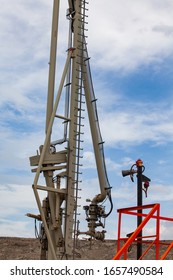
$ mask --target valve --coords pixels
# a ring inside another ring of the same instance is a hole
[[[105,237],[105,232],[104,230],[100,232],[101,231],[96,231],[97,226],[98,227],[100,227],[104,228],[105,226],[106,225],[102,222],[102,218],[104,218],[105,214],[105,210],[103,206],[95,204],[96,203],[91,203],[88,207],[88,205],[83,207],[84,211],[85,209],[86,216],[86,220],[88,223],[88,225],[89,231],[85,232],[85,234],[90,235],[90,236],[95,238],[96,239],[101,240],[103,241]],[[79,234],[81,234],[80,232]]]

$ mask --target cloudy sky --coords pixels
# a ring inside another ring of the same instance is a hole
[[[107,1],[99,0],[90,0],[88,17],[88,48],[97,103],[100,125],[104,144],[107,171],[112,190],[114,209],[107,221],[107,238],[117,238],[117,209],[136,205],[136,178],[133,184],[128,177],[122,178],[121,169],[129,169],[138,158],[142,159],[146,168],[145,175],[150,177],[152,181],[148,192],[148,197],[143,199],[145,204],[157,202],[161,204],[161,215],[173,217],[173,86],[172,82],[173,72],[173,0],[111,0]],[[13,236],[34,237],[34,221],[24,216],[28,212],[37,213],[36,205],[31,186],[33,182],[33,175],[30,170],[28,157],[33,156],[44,139],[49,54],[52,10],[53,1],[43,0],[13,0],[13,7],[10,0],[0,0],[0,108],[0,165],[0,236]],[[93,153],[90,137],[88,137],[88,127],[86,123],[86,130],[85,134],[82,183],[82,204],[92,191],[93,195],[99,193]],[[57,84],[66,58],[68,23],[66,19],[66,10],[68,6],[68,1],[61,1],[60,25],[58,45]],[[170,223],[162,222],[162,238],[172,238],[171,231],[173,227]],[[133,226],[126,223],[124,227],[124,234],[134,230]]]

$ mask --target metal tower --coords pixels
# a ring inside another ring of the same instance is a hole
[[[66,61],[56,96],[54,96],[55,90],[55,74],[57,45],[59,18],[60,0],[54,0],[53,13],[51,43],[49,70],[48,90],[46,124],[46,134],[44,144],[40,146],[39,151],[35,156],[30,157],[30,165],[37,167],[31,170],[36,173],[33,184],[33,188],[40,215],[27,214],[29,216],[35,218],[41,221],[40,237],[41,241],[41,259],[74,259],[74,246],[76,237],[80,234],[86,234],[92,238],[104,240],[105,230],[97,231],[97,227],[105,228],[101,220],[107,217],[112,210],[111,190],[107,176],[104,158],[103,143],[100,131],[95,96],[92,81],[86,40],[87,8],[88,3],[84,0],[68,0],[67,18],[69,21],[69,41]],[[84,232],[79,232],[77,225],[78,196],[80,179],[80,159],[82,156],[82,140],[83,114],[85,102],[88,114],[99,182],[100,188],[100,192],[93,198],[91,198],[90,205],[85,207],[88,225],[88,230]],[[56,120],[62,120],[64,135],[58,140],[51,139],[61,130],[56,125]],[[108,197],[110,204],[110,211],[106,214],[104,207],[100,204]],[[45,186],[39,184],[39,179],[42,172],[45,178]],[[65,106],[64,113],[59,114],[58,111],[62,112],[62,106],[60,100],[65,96],[64,100]],[[41,202],[40,192],[45,192],[45,198]],[[67,146],[62,150],[62,144]]]

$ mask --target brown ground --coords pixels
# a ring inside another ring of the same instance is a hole
[[[39,259],[40,249],[40,245],[39,240],[31,238],[24,238],[4,237],[0,237],[0,260],[30,260]],[[79,240],[78,243],[77,255],[76,259],[89,260],[111,260],[115,253],[116,247],[116,241],[112,240],[106,240],[105,242],[97,241],[92,241],[92,247],[89,241],[85,240]],[[134,244],[130,252],[129,251],[128,259],[136,259],[136,244]],[[154,245],[149,251],[145,259],[154,259]],[[166,250],[167,246],[160,245],[160,257],[162,254]],[[173,259],[173,248],[167,257],[167,259]],[[162,242],[166,243],[169,241],[164,241]]]

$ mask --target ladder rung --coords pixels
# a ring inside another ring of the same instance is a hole
[[[77,47],[77,49],[82,51],[86,51],[88,49]],[[84,56],[76,55],[79,57],[83,57]]]
[[[82,180],[73,180],[74,185],[75,184],[80,183],[82,183]]]
[[[76,64],[81,65],[83,63],[79,62],[76,62]],[[85,73],[87,72],[82,72],[81,70],[81,73]]]
[[[83,132],[82,132],[74,130],[75,133],[78,134],[83,135],[85,133]],[[81,127],[85,126],[80,124],[75,123],[74,124],[78,126],[83,126]]]
[[[76,142],[80,143],[84,143],[84,140],[80,140],[76,137],[80,135],[76,135],[76,136],[72,139],[77,141]]]
[[[84,0],[80,1],[83,2],[81,3],[85,5],[90,3],[88,2],[87,2]]]
[[[82,159],[83,157],[84,156],[76,155],[72,154],[74,155],[72,156]]]
[[[74,123],[75,125],[80,127],[84,127],[84,125],[79,123]],[[79,132],[77,131],[73,131],[77,133]],[[81,132],[80,132],[80,134],[85,134]],[[83,118],[82,117],[82,119],[83,119]]]
[[[79,21],[85,24],[87,24],[89,23],[83,20],[84,19],[79,19]]]
[[[78,181],[80,180],[76,180],[72,182],[75,184],[80,183],[82,183],[82,180]],[[81,191],[83,189],[81,189],[74,187],[74,189]]]
[[[83,101],[75,99],[75,101],[79,102],[83,104],[85,104],[85,101]],[[75,109],[76,109],[76,108],[75,107]]]
[[[80,69],[76,69],[76,71],[82,74],[86,73],[86,72]],[[77,62],[77,64],[81,65],[82,64]]]
[[[83,27],[77,26],[83,31],[87,31],[89,30]],[[80,35],[83,36],[83,35],[84,34]]]
[[[84,1],[86,0],[81,0],[81,2],[79,6],[84,9],[87,4],[89,4],[89,2]]]
[[[77,147],[75,147],[73,146],[73,148],[77,150],[81,150],[82,152],[83,148]]]
[[[75,109],[78,109],[79,111],[83,111],[84,113],[85,109],[75,107]],[[78,102],[80,102],[79,100]],[[76,101],[77,101],[77,100],[76,99]]]
[[[78,166],[83,166],[83,164],[75,163],[72,164]]]
[[[83,38],[87,38],[89,37],[83,34],[79,33],[76,35],[83,36]]]
[[[83,45],[85,45],[86,47],[87,43],[80,40],[76,40]]]
[[[81,85],[78,89],[79,91],[79,89],[83,89],[85,87]],[[76,85],[76,87],[80,85],[76,84],[75,87]],[[83,95],[84,97],[84,94],[80,94]]]
[[[83,78],[77,77],[75,77],[79,80],[83,80]]]
[[[88,18],[88,15],[84,14],[86,15],[82,14],[80,15],[84,15],[83,16],[82,20],[84,18]]]
[[[81,8],[86,11],[89,11],[89,9],[85,8],[85,4],[88,4],[88,1],[87,3],[83,2],[83,4],[82,2],[80,6],[79,4],[80,8]],[[84,15],[82,13],[79,14]]]

